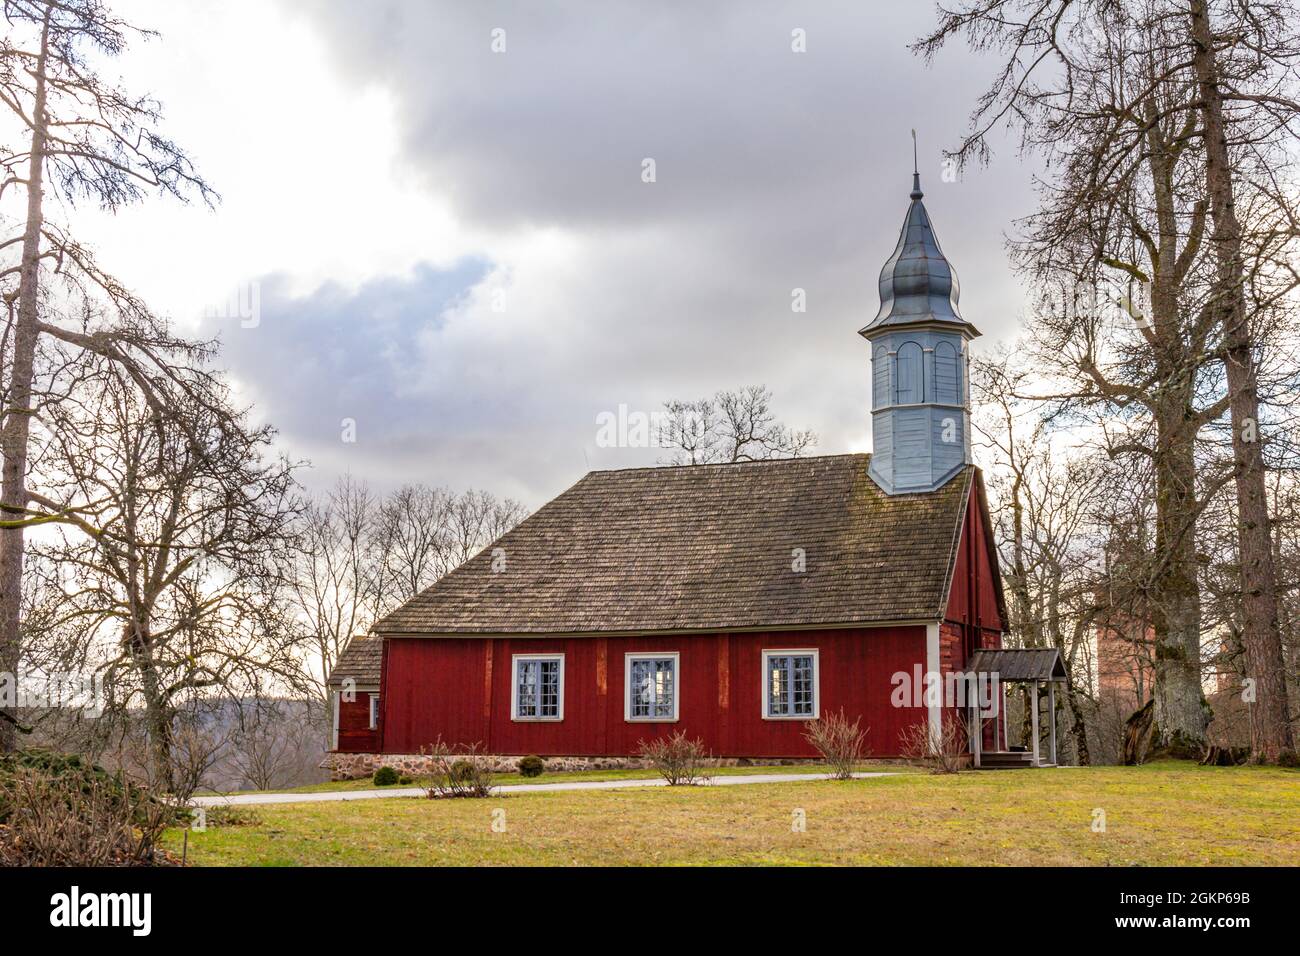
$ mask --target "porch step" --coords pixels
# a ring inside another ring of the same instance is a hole
[[[1025,752],[983,752],[980,758],[980,769],[1015,769],[1032,767],[1032,754]]]

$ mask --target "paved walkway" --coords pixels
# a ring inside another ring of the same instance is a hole
[[[423,788],[412,787],[374,790],[331,791],[300,793],[264,793],[256,792],[227,795],[195,797],[190,803],[195,806],[253,805],[343,801],[426,796]],[[645,779],[615,779],[603,781],[582,781],[562,783],[504,785],[494,788],[494,794],[587,790],[605,790],[667,786],[662,778]],[[831,779],[831,775],[826,773],[791,774],[717,775],[708,786],[719,786],[813,781]],[[875,778],[897,775],[892,772],[863,772],[852,775],[858,779]]]

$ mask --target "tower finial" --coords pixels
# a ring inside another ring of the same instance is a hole
[[[910,195],[910,199],[917,200],[923,198],[923,193],[921,190],[919,178],[919,164],[918,159],[916,129],[912,128],[911,133],[913,141],[914,161],[914,175],[912,191]]]

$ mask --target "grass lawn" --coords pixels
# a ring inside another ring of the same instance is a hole
[[[966,773],[952,777],[915,774],[844,782],[825,781],[710,788],[648,788],[510,795],[477,800],[394,799],[256,807],[261,824],[190,833],[189,860],[197,865],[756,864],[1146,865],[1295,864],[1300,860],[1300,772],[1253,767],[1208,768],[1176,763],[1135,768],[1053,769]],[[506,832],[491,832],[493,810],[505,811]],[[807,832],[791,832],[792,813],[804,810]],[[1105,832],[1093,831],[1094,810],[1105,811]],[[180,833],[172,832],[167,846],[180,851]]]

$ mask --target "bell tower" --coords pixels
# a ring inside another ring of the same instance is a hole
[[[958,313],[959,287],[957,277],[941,250],[923,201],[918,171],[914,173],[911,201],[895,250],[882,269],[879,280],[881,306],[876,317],[860,332],[872,345],[872,414],[873,450],[868,473],[888,495],[936,491],[971,461],[968,379],[968,342],[981,333]]]

